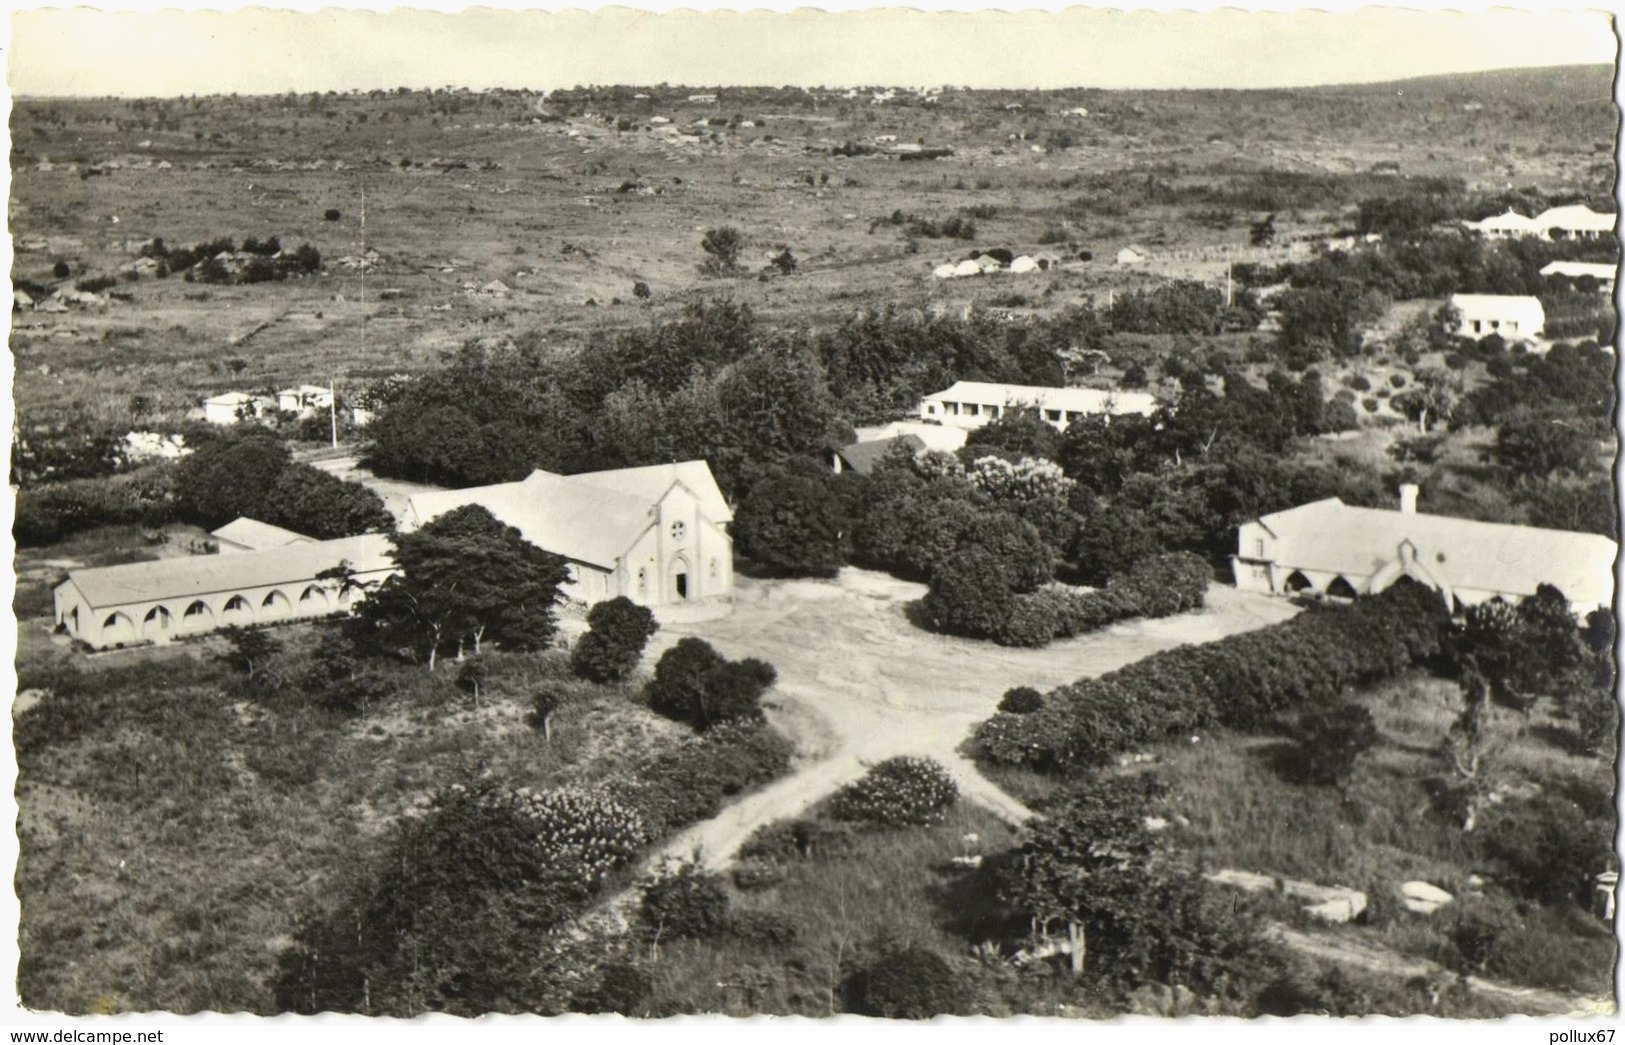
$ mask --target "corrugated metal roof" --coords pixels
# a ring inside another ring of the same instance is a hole
[[[1614,589],[1613,565],[1618,549],[1615,542],[1602,535],[1478,521],[1434,514],[1348,506],[1334,498],[1263,516],[1260,520],[1278,539],[1273,559],[1283,567],[1346,573],[1351,578],[1368,576],[1395,558],[1402,542],[1409,541],[1417,550],[1417,562],[1442,583],[1457,588],[1529,596],[1543,583],[1554,585],[1576,604],[1611,605]]]
[[[1141,392],[1079,388],[1062,388],[968,381],[958,381],[947,389],[924,398],[929,400],[978,403],[995,405],[1018,404],[1090,414],[1111,412],[1115,414],[1136,413],[1149,415],[1157,408],[1155,396]]]
[[[71,571],[66,582],[78,588],[93,609],[137,602],[167,601],[235,590],[307,582],[318,573],[346,561],[360,574],[392,568],[391,541],[386,535],[371,534],[348,538],[221,555],[191,556],[115,566]]]
[[[313,543],[313,539],[299,533],[246,517],[240,517],[211,532],[211,536],[250,550],[261,550],[301,543]],[[235,552],[241,549],[231,549]]]
[[[681,483],[696,496],[705,514],[720,524],[733,517],[704,460],[563,476],[539,470],[520,482],[465,489],[418,494],[410,498],[409,513],[412,524],[419,527],[441,514],[469,504],[480,504],[499,520],[520,531],[527,541],[558,555],[609,570],[651,523],[656,505],[674,485]]]

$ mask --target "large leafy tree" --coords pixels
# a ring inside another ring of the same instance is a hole
[[[259,426],[243,425],[230,436],[209,442],[185,457],[175,466],[174,481],[177,514],[198,525],[213,528],[242,516],[272,522],[265,517],[268,495],[290,466],[290,453],[286,445],[270,430]]]
[[[553,610],[570,575],[565,560],[526,541],[517,530],[498,521],[481,505],[466,505],[436,518],[416,532],[395,536],[394,560],[399,570],[362,604],[362,634],[375,644],[421,657],[432,671],[440,653],[471,648],[477,653],[486,639],[511,649],[528,649],[546,645],[557,629]]]
[[[851,528],[842,497],[836,496],[837,479],[821,469],[784,469],[752,485],[736,512],[731,529],[739,553],[778,576],[832,576],[846,561]]]

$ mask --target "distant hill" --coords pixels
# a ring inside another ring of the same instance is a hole
[[[1536,104],[1563,99],[1605,100],[1613,97],[1614,68],[1610,63],[1502,69],[1463,73],[1443,74],[1366,84],[1334,85],[1309,89],[1317,92],[1354,94],[1403,92],[1418,99],[1431,97],[1464,102],[1504,99]]]

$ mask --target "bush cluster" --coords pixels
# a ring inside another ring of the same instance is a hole
[[[941,822],[958,798],[958,787],[944,767],[933,759],[909,756],[899,756],[878,763],[861,779],[842,788],[832,799],[831,813],[837,820],[885,825],[923,825]]]
[[[883,943],[862,967],[852,970],[842,981],[843,1006],[849,1011],[869,1016],[896,1019],[929,1019],[937,1015],[959,1013],[965,1005],[965,987],[946,959],[935,951],[922,946]]]
[[[1103,590],[1080,592],[1054,586],[1013,598],[1007,623],[994,637],[1002,644],[1014,646],[1041,646],[1058,637],[1070,637],[1095,631],[1118,621],[1133,618],[1159,618],[1201,607],[1211,578],[1210,569],[1200,557],[1190,553],[1180,552],[1154,557],[1135,565],[1128,573],[1113,578]]]
[[[724,930],[729,923],[729,898],[720,875],[702,870],[694,863],[685,863],[674,871],[655,876],[644,883],[640,917],[647,931],[657,939],[711,937]]]
[[[1202,645],[1182,647],[1154,655],[1127,667],[1053,691],[1040,711],[1028,714],[999,713],[979,727],[975,740],[981,757],[1005,764],[1027,764],[1044,771],[1102,765],[1134,746],[1218,724],[1235,728],[1256,728],[1270,723],[1280,713],[1332,701],[1348,686],[1362,685],[1391,676],[1440,650],[1450,618],[1436,594],[1418,585],[1402,583],[1375,597],[1357,601],[1351,607],[1315,609],[1278,625]]]
[[[638,765],[618,790],[624,801],[638,809],[654,836],[664,835],[677,828],[716,815],[726,799],[787,773],[794,747],[786,738],[759,722],[737,721],[720,725]]]
[[[489,790],[472,795],[475,807],[481,810],[508,809],[534,824],[536,840],[558,861],[571,867],[581,880],[597,883],[612,871],[625,865],[650,838],[638,811],[598,792],[569,789],[541,791],[524,788],[512,790]],[[446,789],[450,795],[460,797],[468,790],[459,784]]]
[[[156,465],[135,472],[109,477],[79,479],[21,489],[16,495],[13,534],[20,547],[45,546],[78,532],[100,526],[137,524],[157,527],[173,520],[175,511],[170,466]]]

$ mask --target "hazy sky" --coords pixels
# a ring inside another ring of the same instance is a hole
[[[1500,9],[1467,13],[1406,9],[1279,13],[1225,10],[1209,13],[1059,9],[1001,14],[943,11],[939,0],[932,10],[658,13],[617,8],[588,13],[481,9],[459,13],[418,10],[384,14],[352,9],[198,11],[104,12],[79,8],[14,13],[7,80],[14,93],[30,95],[162,95],[447,85],[554,88],[593,83],[1175,87],[1258,87],[1369,81],[1492,68],[1615,61],[1612,21],[1605,12],[1528,13]]]

